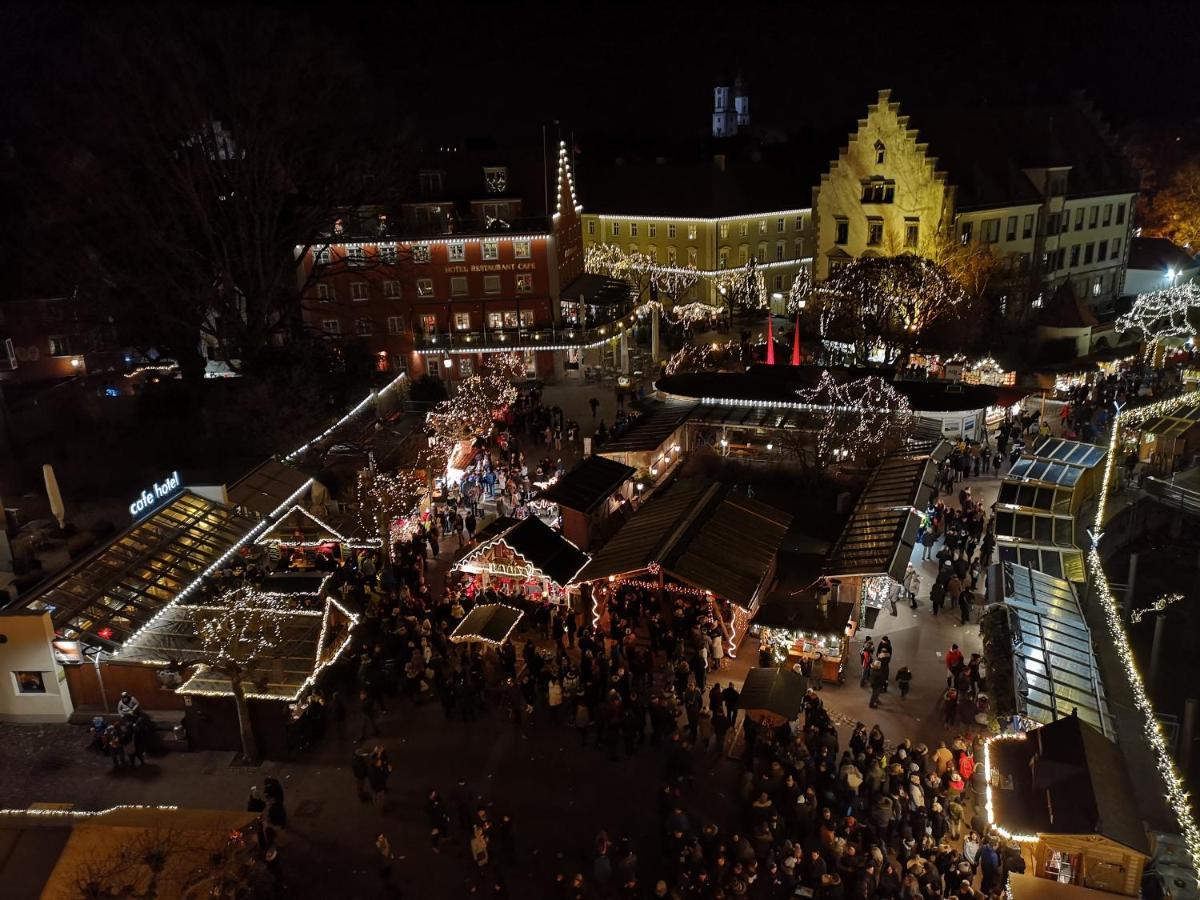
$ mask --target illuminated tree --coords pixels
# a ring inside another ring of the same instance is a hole
[[[964,243],[953,235],[943,231],[938,231],[922,243],[920,255],[942,267],[953,278],[957,281],[970,300],[979,300],[983,297],[992,279],[1002,267],[1002,261],[990,245],[979,242]]]
[[[883,379],[873,376],[838,384],[827,371],[823,371],[817,386],[797,392],[801,402],[818,406],[823,419],[816,443],[816,459],[818,466],[849,459],[860,460],[876,459],[898,446],[911,431],[914,418],[908,400]]]
[[[724,297],[730,312],[735,307],[750,310],[764,310],[768,308],[769,302],[765,279],[758,267],[756,260],[752,256],[743,267],[725,270],[716,275],[715,282],[719,294]]]
[[[961,314],[967,304],[964,289],[945,269],[928,259],[908,254],[894,257],[876,257],[853,260],[836,272],[818,291],[824,335],[853,344],[856,363],[865,365],[873,350],[881,349],[886,363],[906,359],[931,327]]]
[[[1200,159],[1193,158],[1176,170],[1166,187],[1156,193],[1150,203],[1143,232],[1148,235],[1167,238],[1177,244],[1194,250],[1200,247]]]
[[[807,308],[813,289],[813,284],[808,266],[801,266],[789,290],[786,309],[789,314],[796,314]]]
[[[1139,294],[1129,312],[1119,317],[1116,323],[1119,332],[1139,331],[1146,341],[1148,353],[1152,354],[1158,344],[1169,338],[1184,338],[1196,335],[1196,328],[1192,320],[1196,310],[1200,308],[1200,287],[1193,282],[1146,293]]]
[[[390,473],[361,469],[358,476],[357,493],[359,521],[365,532],[379,536],[391,559],[393,543],[397,536],[392,533],[392,522],[404,519],[413,519],[419,511],[422,500],[427,492],[427,478],[418,469],[408,469]]]
[[[442,467],[459,442],[487,436],[491,431],[495,417],[518,398],[515,382],[525,376],[525,363],[520,353],[510,352],[489,356],[485,368],[480,372],[463,379],[459,384],[455,396],[438,404],[427,416],[426,429],[430,436],[430,464],[434,469]]]
[[[282,600],[272,595],[263,595],[249,587],[239,587],[222,592],[212,605],[196,612],[194,623],[200,649],[199,662],[210,670],[228,678],[236,705],[243,758],[247,764],[256,765],[260,758],[245,690],[245,682],[255,664],[261,660],[271,657],[279,650],[284,640],[281,615],[285,608]]]
[[[599,274],[626,282],[630,287],[635,303],[639,303],[649,290],[659,270],[657,262],[647,254],[639,252],[625,252],[613,243],[589,246],[585,252],[585,270],[593,274]]]

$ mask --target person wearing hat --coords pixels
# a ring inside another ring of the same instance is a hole
[[[877,659],[871,663],[871,671],[870,675],[871,687],[871,696],[869,704],[870,709],[879,707],[879,697],[886,685],[887,681],[887,675],[880,660]]]
[[[117,711],[123,719],[130,720],[138,715],[140,708],[139,700],[127,691],[123,691],[117,705]]]

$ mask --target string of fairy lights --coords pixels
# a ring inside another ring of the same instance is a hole
[[[823,412],[823,419],[817,442],[818,459],[853,458],[876,450],[902,431],[913,415],[909,401],[886,381],[878,376],[871,376],[840,384],[824,369],[816,387],[796,391],[803,404]]]
[[[1190,319],[1191,314],[1200,307],[1200,286],[1193,282],[1144,293],[1138,295],[1129,311],[1116,319],[1116,327],[1119,332],[1138,331],[1146,338],[1148,355],[1152,355],[1154,348],[1164,340],[1174,337],[1192,337],[1197,332]]]
[[[1108,497],[1119,455],[1118,449],[1123,429],[1130,429],[1165,415],[1181,407],[1200,403],[1200,391],[1194,391],[1129,410],[1119,410],[1113,420],[1108,454],[1092,532],[1092,546],[1087,555],[1088,568],[1092,573],[1106,623],[1136,706],[1143,719],[1143,737],[1154,754],[1156,767],[1165,785],[1165,799],[1178,820],[1194,868],[1200,872],[1200,833],[1183,780],[1174,763],[1168,741],[1156,714],[1134,654],[1122,616],[1121,605],[1113,593],[1105,572],[1099,548],[1107,506]]]
[[[1185,599],[1183,594],[1171,593],[1160,596],[1151,606],[1133,610],[1130,616],[1130,623],[1135,624],[1140,623],[1145,616],[1163,612],[1170,606]]]

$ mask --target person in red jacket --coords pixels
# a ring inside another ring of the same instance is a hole
[[[952,644],[951,650],[946,655],[945,662],[950,674],[948,678],[948,685],[953,685],[953,678],[962,667],[964,663],[964,656],[957,644]]]

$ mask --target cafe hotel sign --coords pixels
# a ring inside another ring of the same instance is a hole
[[[147,488],[142,490],[141,494],[129,505],[129,512],[135,521],[156,511],[168,501],[178,495],[184,489],[179,473],[176,471],[160,482],[153,483]]]

